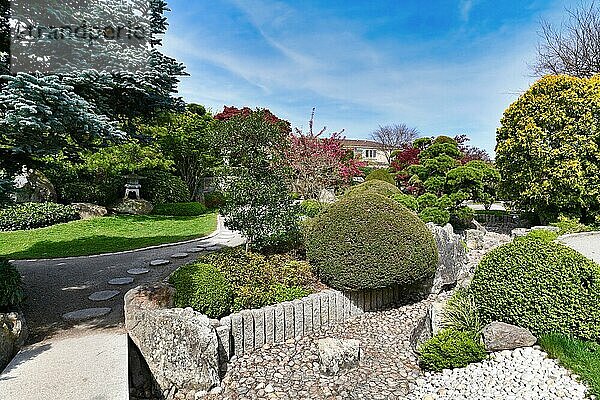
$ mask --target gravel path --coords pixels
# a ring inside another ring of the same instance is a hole
[[[566,235],[559,238],[559,241],[583,254],[585,256],[600,264],[600,232],[590,232],[578,234]]]

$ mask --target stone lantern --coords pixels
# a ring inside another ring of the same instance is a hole
[[[130,174],[123,177],[128,181],[125,185],[125,194],[124,198],[126,199],[141,200],[140,191],[141,187],[140,180],[145,177],[134,174]]]

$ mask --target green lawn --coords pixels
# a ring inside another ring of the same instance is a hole
[[[216,213],[209,213],[198,217],[136,216],[115,216],[76,221],[28,231],[0,232],[0,257],[6,257],[10,259],[22,259],[55,258],[98,254],[129,250],[150,246],[187,240],[208,235],[217,228]]]
[[[548,353],[550,357],[557,359],[564,367],[569,369],[581,377],[582,382],[589,388],[591,395],[600,396],[600,345],[594,342],[575,339],[559,334],[550,334],[548,335],[543,335],[539,340],[541,347]]]

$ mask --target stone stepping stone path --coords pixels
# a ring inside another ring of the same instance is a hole
[[[128,274],[133,275],[141,275],[149,273],[151,271],[147,268],[132,268],[127,271]]]
[[[204,248],[202,249],[213,246],[213,244],[209,242],[206,242],[202,243],[198,243],[197,246],[199,248]]]
[[[105,291],[101,291],[93,293],[88,297],[89,300],[97,302],[106,301],[111,299],[120,294],[120,291],[116,290],[107,290]]]
[[[169,260],[159,259],[158,260],[154,260],[150,262],[150,266],[163,266],[169,264],[170,262]]]
[[[91,308],[79,310],[67,313],[62,316],[64,320],[69,321],[82,321],[100,317],[104,316],[110,313],[112,309],[107,307],[105,308]]]
[[[201,248],[190,248],[192,249],[188,249],[187,252],[192,253],[199,253],[203,251],[205,249]]]
[[[134,282],[134,278],[130,277],[124,277],[120,278],[114,278],[108,281],[108,284],[113,285],[126,285],[130,284]]]
[[[187,253],[176,253],[172,255],[171,254],[171,258],[176,259],[181,259],[186,258],[190,255]]]
[[[217,251],[221,249],[223,247],[219,245],[211,245],[213,246],[205,247],[206,251]]]

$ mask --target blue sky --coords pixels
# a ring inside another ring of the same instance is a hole
[[[378,125],[404,123],[418,128],[422,136],[466,134],[473,139],[471,143],[492,152],[495,144],[495,132],[503,112],[534,80],[528,66],[535,58],[538,25],[542,18],[559,24],[565,13],[565,8],[577,3],[569,0],[544,1],[492,0],[421,1],[405,0],[337,1],[207,0],[170,0],[169,31],[165,39],[165,52],[187,65],[190,77],[183,78],[179,91],[186,101],[200,103],[217,112],[225,105],[266,107],[295,126],[306,127],[312,107],[317,107],[316,125],[334,131],[344,129],[347,138],[367,138]]]

